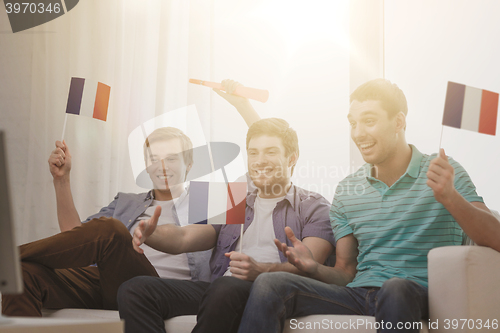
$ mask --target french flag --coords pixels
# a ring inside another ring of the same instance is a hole
[[[446,98],[442,124],[448,126],[461,129],[465,129],[481,133],[492,135],[496,135],[496,128],[498,108],[499,94],[486,90],[476,88],[453,82],[448,82]]]
[[[219,182],[191,181],[189,189],[189,215],[188,219],[190,224],[197,223],[205,221],[209,224],[244,224],[245,220],[245,215],[247,188],[247,182],[233,182],[227,183]]]
[[[86,79],[73,77],[71,83],[68,98],[66,113],[85,116],[106,121],[107,116],[110,92],[110,86],[103,84],[103,83]]]

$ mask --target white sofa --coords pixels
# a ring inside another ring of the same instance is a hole
[[[434,249],[429,252],[428,259],[429,287],[429,302],[430,318],[428,322],[422,321],[421,333],[436,332],[436,333],[447,332],[460,333],[477,331],[492,332],[500,332],[500,253],[489,248],[477,246],[449,246]],[[332,315],[312,315],[304,317],[288,320],[285,326],[284,333],[290,333],[294,332],[321,333],[331,329],[347,333],[376,333],[374,317],[364,316]],[[43,309],[44,317],[85,319],[100,319],[119,318],[117,311],[101,310],[75,309],[49,310]],[[166,331],[170,333],[189,333],[196,323],[196,315],[176,317],[165,321]],[[492,211],[495,216],[500,220],[500,213]],[[479,327],[480,323],[489,327]]]
[[[429,254],[429,292],[430,322],[433,328],[438,327],[431,332],[451,332],[456,333],[478,331],[480,319],[484,324],[489,319],[489,329],[482,328],[487,332],[500,331],[500,326],[495,329],[494,322],[500,325],[500,253],[488,248],[477,246],[451,246],[433,249]],[[361,333],[365,332],[376,333],[375,327],[370,329],[370,323],[374,324],[374,317],[362,316],[332,315],[312,315],[287,322],[284,332],[289,333],[296,332],[321,333],[327,331],[325,327],[340,328],[341,332]],[[44,316],[51,317],[76,318],[118,318],[118,311],[70,309],[44,310]],[[167,332],[179,333],[190,332],[196,321],[196,316],[181,316],[164,321]],[[427,326],[429,322],[422,322],[422,332],[429,332]],[[458,327],[453,329],[455,323]],[[446,330],[447,325],[450,329]]]

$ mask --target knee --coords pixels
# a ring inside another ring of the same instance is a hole
[[[31,290],[35,287],[41,287],[39,280],[46,275],[46,271],[50,269],[42,265],[35,262],[28,262],[22,261],[21,266],[24,284],[25,289]]]
[[[291,273],[281,272],[274,272],[270,273],[266,273],[260,274],[254,282],[251,293],[252,293],[252,297],[261,297],[263,302],[268,299],[274,295],[279,297],[283,292],[282,287],[287,285],[288,278],[290,277]]]
[[[131,236],[129,231],[122,222],[114,218],[102,217],[100,218],[94,219],[84,224],[85,227],[93,230],[98,236],[108,238],[114,238],[119,239],[125,241],[129,241]]]
[[[217,308],[221,306],[228,305],[234,307],[243,304],[245,304],[249,294],[252,283],[248,281],[244,281],[234,277],[220,277],[211,283],[203,297],[203,303],[207,304],[208,303],[212,305],[213,310],[219,311]]]
[[[149,293],[147,286],[149,281],[150,277],[144,276],[139,276],[131,279],[121,284],[118,290],[117,294],[117,298],[118,304],[131,304],[142,301],[142,299],[146,298]]]
[[[386,302],[393,304],[408,304],[416,296],[413,291],[412,287],[414,283],[412,281],[400,278],[392,278],[386,281],[385,281],[378,294],[377,298],[379,303]]]
[[[138,276],[127,281],[121,284],[117,293],[117,301],[119,313],[122,318],[130,314],[136,313],[140,309],[146,307],[151,307],[155,302],[155,292],[152,293],[148,286],[152,277],[142,276]]]

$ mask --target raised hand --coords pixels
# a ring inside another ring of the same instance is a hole
[[[316,272],[318,268],[319,264],[315,261],[311,252],[307,246],[297,239],[290,227],[285,227],[285,232],[288,238],[291,242],[293,247],[289,247],[286,243],[282,243],[277,239],[275,239],[275,243],[279,250],[284,254],[288,261],[300,270],[308,274],[312,274]]]
[[[69,176],[71,168],[71,155],[68,147],[64,141],[56,141],[55,145],[56,147],[51,153],[48,160],[50,172],[55,180],[65,179],[69,179]]]
[[[431,161],[429,167],[427,174],[428,179],[427,184],[433,191],[436,200],[446,206],[447,203],[452,200],[455,195],[458,194],[454,186],[454,178],[455,174],[454,169],[449,162],[444,150],[445,149],[440,149],[439,156]]]
[[[140,247],[146,240],[156,229],[159,217],[161,214],[161,206],[157,206],[151,218],[147,220],[141,220],[138,225],[134,231],[133,237],[132,241],[133,247],[137,252],[142,254],[144,251]]]
[[[248,105],[249,103],[248,99],[234,94],[233,93],[236,88],[241,85],[240,83],[230,79],[226,79],[220,82],[224,88],[225,92],[221,90],[217,89],[213,89],[216,93],[226,100],[231,104],[237,108]]]

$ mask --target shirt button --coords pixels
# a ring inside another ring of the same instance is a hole
[[[129,220],[129,222],[132,222],[132,220]]]
[[[248,220],[251,218],[247,217],[247,221]]]
[[[236,236],[233,236],[233,239],[236,239]]]

